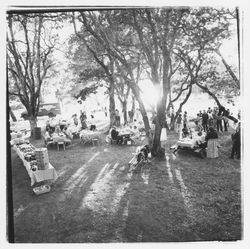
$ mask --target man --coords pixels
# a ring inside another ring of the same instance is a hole
[[[202,125],[205,132],[208,130],[208,117],[209,119],[208,115],[204,109],[202,116]]]
[[[120,115],[118,109],[116,109],[115,112],[115,118],[116,126],[118,126],[119,128],[120,124]]]
[[[186,130],[187,126],[187,113],[185,110],[183,117],[183,126]]]
[[[217,113],[216,118],[217,132],[221,131],[222,132],[223,132],[222,123],[222,118],[223,120],[222,114]]]
[[[233,134],[232,135],[233,147],[232,145],[231,157],[229,158],[234,159],[234,155],[236,155],[238,160],[239,159],[240,159],[241,144],[240,129],[240,123],[239,123],[235,133]]]
[[[182,119],[182,114],[179,114],[178,118],[177,116],[176,125],[176,131],[179,132],[180,132],[181,125]]]
[[[119,132],[117,131],[115,126],[113,127],[112,128],[111,133],[111,137],[112,139],[117,141],[117,144],[122,144],[123,142],[123,137],[121,136],[119,136]]]

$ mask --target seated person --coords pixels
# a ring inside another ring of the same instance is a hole
[[[73,135],[71,131],[70,132],[70,128],[69,130],[67,126],[65,126],[63,130],[64,135],[65,133],[66,138],[70,139],[71,141],[73,139]]]
[[[55,128],[55,132],[54,133],[59,136],[64,136],[64,134],[60,128],[60,127],[58,124]]]
[[[71,134],[70,130],[68,130],[66,126],[65,126],[63,130],[63,132],[66,137],[65,138],[65,142],[66,146],[70,144],[71,144],[73,137],[72,132]]]
[[[207,143],[204,139],[204,137],[202,137],[202,132],[200,132],[202,131],[198,132],[196,137],[195,137],[197,145],[198,145],[203,148],[206,148],[207,144]]]
[[[202,126],[197,122],[199,121],[195,121],[195,125],[194,130],[199,133],[200,132],[202,131]]]
[[[112,139],[117,141],[117,144],[122,144],[123,142],[123,137],[118,135],[120,134],[119,133],[116,129],[116,127],[113,127],[111,131],[111,137]]]
[[[54,140],[53,139],[51,136],[50,130],[47,126],[45,133],[44,134],[44,138],[46,143]]]
[[[134,126],[132,127],[134,128],[130,129],[132,134],[130,137],[131,140],[134,141],[135,141],[135,140],[140,138],[140,132],[138,128],[136,127],[138,126]]]
[[[66,126],[66,120],[60,120],[59,123],[61,131],[63,131]]]
[[[189,133],[187,127],[186,127],[182,129],[182,137],[184,138],[188,137]]]

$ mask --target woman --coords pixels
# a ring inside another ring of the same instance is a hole
[[[214,128],[213,127],[209,127],[207,134],[205,138],[205,139],[207,143],[207,158],[217,158],[219,156],[218,153],[218,135]]]

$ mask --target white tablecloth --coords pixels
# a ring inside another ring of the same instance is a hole
[[[98,132],[87,130],[82,130],[80,133],[80,137],[82,141],[87,142],[91,142],[91,140],[95,138],[99,139],[100,137],[100,132]]]
[[[50,164],[49,163],[48,169],[43,170],[39,170],[33,171],[30,169],[30,163],[24,159],[24,153],[17,148],[18,147],[14,145],[13,148],[16,152],[22,161],[30,177],[31,181],[31,186],[34,185],[35,182],[40,182],[46,180],[55,180],[59,177],[58,176],[54,167]]]
[[[179,146],[183,147],[194,148],[197,144],[197,142],[204,142],[205,140],[205,135],[200,136],[196,136],[194,135],[192,139],[188,138],[184,138],[178,141],[177,144]]]

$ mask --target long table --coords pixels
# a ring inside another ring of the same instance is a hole
[[[47,169],[41,170],[32,171],[30,168],[30,163],[24,159],[24,153],[18,149],[19,148],[15,145],[14,144],[13,148],[16,152],[22,161],[26,169],[31,180],[31,186],[35,184],[35,182],[40,182],[46,180],[53,180],[55,181],[58,177],[58,176],[54,167],[49,163],[49,165]]]
[[[188,137],[189,138],[184,138],[179,140],[177,143],[178,146],[185,147],[193,149],[193,148],[198,145],[197,144],[198,141],[203,142],[205,141],[205,133],[203,133],[202,136],[193,135],[193,138],[192,139]]]

